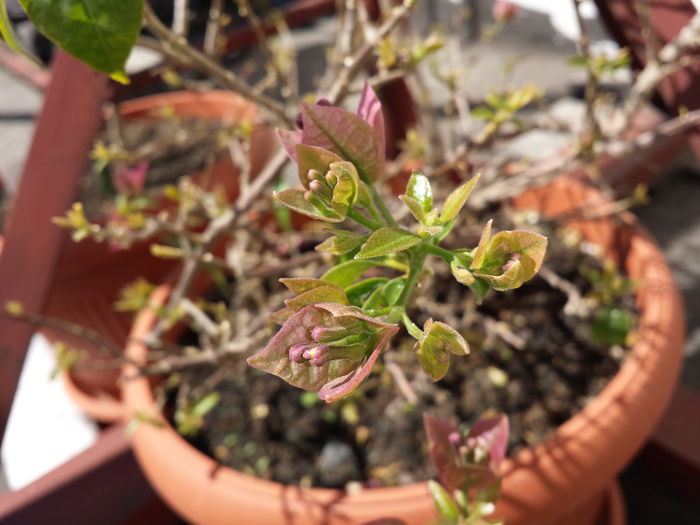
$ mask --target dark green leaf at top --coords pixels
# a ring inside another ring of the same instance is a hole
[[[18,0],[40,32],[68,53],[99,71],[106,73],[119,82],[128,83],[124,68],[127,59],[141,29],[144,0],[122,0],[118,2],[110,0]]]

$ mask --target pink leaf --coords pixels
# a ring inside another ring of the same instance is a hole
[[[143,161],[131,166],[121,163],[115,166],[114,182],[117,189],[120,193],[137,194],[141,192],[144,186],[147,172],[149,167],[149,161]]]
[[[301,113],[303,122],[302,139],[303,144],[322,148],[330,151],[355,165],[360,176],[365,182],[376,180],[381,171],[384,153],[372,127],[358,116],[338,107],[302,103]]]
[[[377,137],[380,142],[381,151],[384,152],[386,139],[385,130],[385,126],[381,103],[377,95],[367,81],[365,83],[358,108],[357,115],[370,125],[374,130]]]
[[[302,140],[302,131],[300,130],[291,131],[277,128],[276,131],[277,136],[280,143],[286,151],[288,155],[294,162],[298,162],[296,147]]]
[[[474,440],[474,444],[481,447],[489,452],[489,467],[494,474],[498,475],[501,462],[505,458],[509,435],[509,421],[504,413],[494,417],[478,420],[471,428],[467,437],[467,442],[469,446],[470,440]]]
[[[246,360],[250,365],[275,375],[297,387],[319,392],[319,396],[327,401],[338,399],[352,392],[370,372],[378,356],[398,329],[398,325],[385,323],[364,315],[359,308],[333,303],[320,303],[306,306],[290,316],[266,347]]]

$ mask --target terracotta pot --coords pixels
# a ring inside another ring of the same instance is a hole
[[[126,250],[115,251],[106,245],[87,240],[80,243],[66,242],[58,263],[45,308],[46,315],[69,321],[92,328],[118,347],[123,347],[133,321],[132,314],[115,312],[113,306],[122,287],[140,276],[152,282],[161,282],[163,277],[176,266],[177,262],[154,258],[150,254],[148,242],[141,242]],[[127,120],[159,118],[161,109],[168,107],[178,116],[188,116],[234,123],[244,120],[254,120],[256,112],[255,106],[233,93],[223,91],[182,91],[154,95],[122,103],[119,107],[120,114]],[[69,395],[89,415],[98,421],[111,422],[124,415],[117,382],[119,370],[113,367],[97,371],[94,367],[78,370],[64,378]],[[228,153],[223,152],[211,168],[194,177],[200,184],[213,186],[222,184],[231,200],[238,195],[237,173]],[[252,175],[258,173],[275,149],[275,143],[270,129],[259,125],[254,128],[250,154]],[[52,342],[63,341],[72,346],[86,350],[92,365],[109,358],[97,348],[81,339],[56,330],[42,329],[42,333]]]
[[[505,460],[503,494],[496,511],[510,525],[556,524],[561,525],[594,525],[605,503],[616,512],[617,523],[624,523],[624,513],[620,515],[619,497],[611,499],[606,487],[643,444],[662,412],[677,379],[684,336],[684,318],[679,296],[668,267],[656,244],[640,226],[626,227],[607,218],[589,222],[571,220],[571,226],[580,230],[587,239],[601,244],[610,256],[614,256],[638,284],[637,299],[640,314],[639,339],[616,376],[593,402],[540,444]],[[305,490],[257,479],[222,466],[192,447],[166,423],[163,428],[142,424],[132,436],[134,451],[148,478],[167,503],[191,522],[210,525],[236,523],[344,524],[360,523],[381,517],[398,517],[413,525],[423,525],[436,517],[425,483],[389,488],[368,489],[358,494],[322,489]],[[517,206],[556,215],[573,210],[590,198],[601,199],[599,193],[568,177],[545,189],[531,192],[518,199]],[[141,378],[123,383],[124,398],[131,414],[141,411],[159,417],[147,379]],[[131,333],[136,340],[149,330],[156,317],[147,309],[138,316]],[[143,360],[147,349],[133,339],[125,351],[134,360]],[[170,290],[164,284],[152,295],[153,304],[163,304]],[[133,377],[134,368],[126,365],[124,373]]]

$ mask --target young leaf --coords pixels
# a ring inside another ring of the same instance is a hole
[[[481,304],[491,287],[488,282],[483,279],[477,277],[472,284],[468,285],[476,297],[477,301],[477,304]]]
[[[315,247],[315,251],[326,252],[335,255],[344,255],[356,249],[367,240],[368,235],[360,236],[348,231],[341,230],[337,230],[335,235],[330,237]]]
[[[383,162],[384,154],[372,127],[359,117],[341,108],[330,106],[322,106],[303,102],[301,109],[303,123],[302,140],[304,144],[316,146],[329,150],[355,165],[361,179],[365,182],[372,182],[376,180],[380,173]]]
[[[296,146],[302,142],[302,130],[294,130],[294,131],[277,128],[275,131],[279,142],[293,161],[298,163],[297,151]]]
[[[277,376],[297,387],[318,392],[319,397],[329,402],[349,395],[367,377],[380,354],[398,330],[398,326],[381,322],[365,315],[358,308],[330,303],[322,303],[307,306],[290,317],[266,347],[246,360],[252,366]]]
[[[350,260],[330,268],[327,272],[322,275],[321,279],[334,283],[343,288],[347,287],[355,281],[369,268],[378,264],[374,261]]]
[[[421,224],[425,225],[427,222],[427,216],[422,206],[413,198],[409,196],[405,195],[400,195],[398,199],[402,200],[412,214]]]
[[[482,232],[478,245],[473,254],[472,262],[470,265],[470,269],[477,269],[481,268],[484,262],[489,245],[493,220],[494,219],[490,219]]]
[[[494,115],[494,111],[487,106],[476,106],[471,112],[472,117],[479,120],[488,120],[492,119]]]
[[[452,219],[457,216],[466,202],[481,174],[477,174],[468,181],[453,191],[447,198],[441,212],[440,219],[441,224],[445,224]]]
[[[17,52],[21,53],[34,60],[35,60],[24,48],[15,33],[11,22],[8,15],[5,0],[0,0],[0,34],[5,43],[12,49]]]
[[[341,291],[344,290],[340,287],[323,279],[305,278],[282,278],[278,280],[289,289],[293,294],[298,295],[313,289],[326,286],[327,287],[335,288]]]
[[[547,238],[537,233],[520,230],[498,232],[488,244],[484,261],[474,275],[486,280],[492,288],[502,291],[518,288],[535,275],[541,266],[547,248]]]
[[[430,376],[432,381],[437,381],[443,378],[449,368],[450,354],[462,356],[468,355],[470,351],[469,346],[460,334],[447,324],[440,322],[434,322],[430,318],[424,323],[423,336],[416,343],[415,347],[418,359],[425,372]]]
[[[425,213],[429,213],[432,208],[433,202],[433,197],[430,182],[427,177],[416,170],[414,170],[407,185],[405,195],[413,199],[418,203]]]
[[[446,490],[437,482],[433,480],[428,480],[428,487],[439,514],[449,520],[453,523],[457,523],[460,514],[459,509],[454,501]]]
[[[357,114],[360,118],[369,124],[374,130],[376,136],[380,143],[380,150],[382,154],[385,150],[385,126],[381,103],[375,92],[367,81],[365,83],[358,107]]]
[[[303,144],[296,144],[296,158],[298,165],[299,180],[306,189],[310,183],[307,177],[309,170],[313,169],[325,175],[330,168],[331,164],[343,160],[339,156],[329,151],[322,148]]]
[[[344,291],[335,287],[335,285],[323,286],[311,289],[292,298],[285,301],[286,306],[296,312],[307,306],[319,303],[334,303],[346,305],[349,304]]]
[[[342,221],[346,218],[334,210],[328,209],[324,210],[320,210],[310,202],[304,198],[305,190],[297,189],[287,189],[274,194],[274,198],[283,205],[299,213],[318,220],[337,223]]]
[[[49,2],[45,0],[18,0],[40,32],[69,54],[98,70],[108,74],[114,79],[122,83],[129,83],[123,68],[141,29],[143,12],[144,0],[125,0],[118,2],[103,0],[56,0]]]
[[[351,305],[359,306],[378,288],[384,285],[388,282],[387,278],[376,277],[363,280],[346,288],[345,292]]]
[[[355,257],[357,259],[363,259],[381,256],[405,250],[421,242],[421,237],[420,237],[400,228],[393,228],[388,227],[381,228],[372,233],[361,249]]]

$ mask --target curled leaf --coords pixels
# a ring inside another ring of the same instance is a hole
[[[333,401],[349,395],[369,374],[380,353],[398,330],[398,325],[384,323],[363,314],[359,308],[332,303],[320,303],[307,306],[292,315],[266,347],[247,359],[250,365],[279,377],[291,384],[303,389],[317,391],[321,399]]]
[[[547,238],[537,233],[520,230],[500,232],[493,237],[489,243],[485,253],[484,260],[473,274],[487,281],[492,288],[501,291],[518,288],[533,277],[540,268],[547,248]]]
[[[462,336],[455,330],[447,324],[429,319],[424,323],[423,336],[417,342],[415,346],[419,362],[426,373],[430,376],[432,381],[438,381],[448,372],[450,360],[450,354],[465,356],[470,352],[469,346]]]
[[[381,102],[367,81],[364,86],[358,107],[357,114],[360,118],[366,122],[372,127],[379,142],[381,152],[385,152],[385,126]]]
[[[407,185],[405,194],[417,202],[426,214],[431,211],[433,204],[433,198],[432,191],[429,179],[418,171],[414,169]]]

